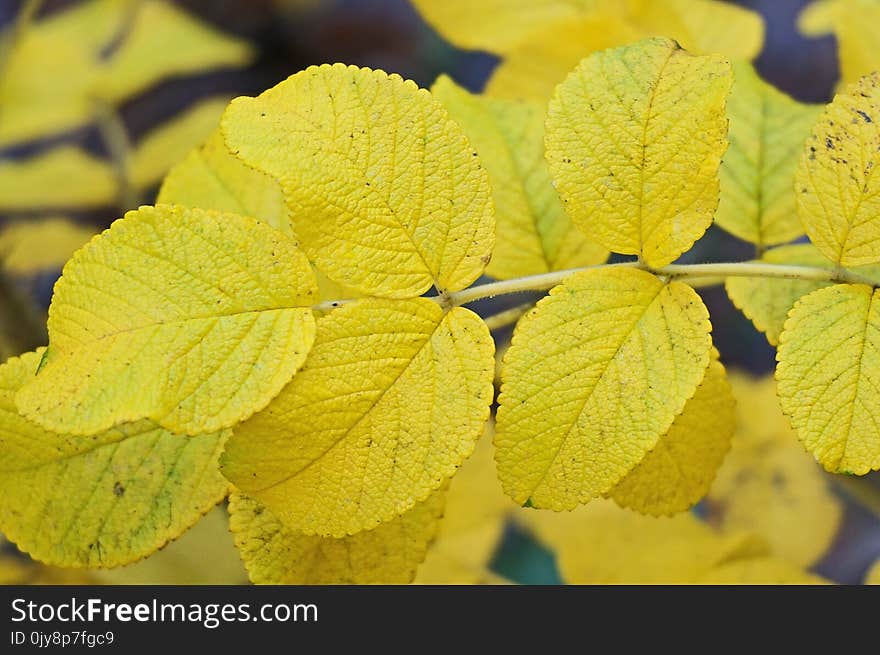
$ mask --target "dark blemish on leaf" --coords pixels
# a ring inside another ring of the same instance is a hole
[[[860,115],[864,120],[867,123],[871,123],[873,122],[870,116],[865,112],[861,110],[856,110],[856,113]]]
[[[826,137],[825,144],[827,149],[831,149],[831,150],[835,149],[834,143],[833,142],[830,137]]]
[[[120,497],[124,495],[125,489],[123,485],[119,481],[115,481],[113,488],[113,492],[116,497]]]

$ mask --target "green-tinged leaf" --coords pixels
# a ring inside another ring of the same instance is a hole
[[[866,285],[836,285],[815,291],[798,301],[790,313],[779,341],[777,375],[779,399],[804,445],[828,471],[861,475],[880,467],[880,396],[876,393],[880,385],[880,292]]]
[[[789,312],[798,299],[816,290],[830,285],[830,283],[790,279],[778,279],[774,280],[745,277],[731,277],[726,280],[725,287],[730,299],[754,324],[756,328],[764,333],[771,345],[777,345],[779,337]],[[805,243],[778,247],[767,251],[763,254],[760,261],[774,264],[811,266],[831,269],[834,265],[812,245]],[[880,279],[880,267],[872,266],[857,269],[859,273]]]
[[[502,279],[604,263],[608,256],[607,250],[588,241],[571,223],[553,186],[544,159],[544,110],[537,105],[492,99],[470,94],[444,75],[432,86],[432,94],[441,101],[475,147],[491,180],[496,214],[496,243],[492,259],[486,269],[487,274]]]
[[[315,333],[311,308],[316,296],[315,280],[305,257],[290,237],[255,219],[165,205],[133,210],[73,257],[56,286],[48,321],[50,343],[46,365],[21,389],[16,400],[23,414],[47,428],[77,434],[92,434],[121,423],[148,418],[175,432],[197,434],[231,426],[263,408],[288,382],[305,359]]]
[[[331,279],[365,293],[398,298],[418,296],[434,285],[440,290],[458,291],[478,278],[490,258],[494,242],[494,215],[488,178],[468,141],[440,103],[427,92],[393,74],[338,65],[307,68],[255,98],[238,98],[232,102],[221,124],[227,145],[239,158],[280,181],[294,220],[296,233],[313,263]]]
[[[258,584],[407,584],[413,580],[418,566],[425,557],[428,544],[436,533],[444,505],[444,492],[437,491],[405,513],[372,529],[341,538],[309,536],[287,528],[261,503],[243,494],[233,494],[230,504],[230,527],[252,581]]]
[[[316,341],[302,370],[266,409],[238,427],[221,461],[223,473],[246,494],[262,502],[286,527],[313,535],[341,537],[371,528],[405,513],[444,483],[471,453],[487,419],[493,394],[493,343],[485,324],[471,311],[457,307],[445,313],[436,302],[426,299],[399,301],[375,299],[344,305],[319,320]]]
[[[173,167],[165,178],[159,193],[157,202],[236,213],[257,218],[284,232],[291,233],[290,217],[280,186],[272,178],[246,165],[230,154],[223,140],[222,135],[218,129],[208,139],[204,145],[190,152],[180,163]]]
[[[691,56],[668,39],[651,39],[629,46],[590,55],[557,89],[547,115],[547,158],[559,193],[574,224],[593,240],[615,252],[640,255],[651,267],[667,265],[688,249],[709,227],[719,199],[718,167],[727,145],[725,103],[731,82],[730,65],[720,56]]]
[[[608,492],[653,449],[694,394],[708,367],[711,343],[707,310],[694,290],[678,281],[666,284],[647,272],[626,268],[589,270],[572,276],[520,320],[503,363],[496,438],[498,472],[506,493],[519,503],[538,508],[569,509]]]
[[[23,550],[40,561],[61,566],[109,567],[136,561],[181,535],[226,495],[228,486],[216,466],[227,432],[190,437],[170,433],[146,421],[122,426],[84,438],[46,431],[18,414],[13,401],[16,391],[32,377],[40,362],[41,350],[11,359],[0,369],[0,529]]]
[[[715,219],[717,224],[741,239],[763,246],[789,242],[804,234],[796,212],[794,178],[802,147],[821,111],[821,107],[801,104],[780,92],[761,79],[750,64],[741,61],[735,65],[735,80],[728,106],[730,121],[730,145],[721,168],[721,200]]]

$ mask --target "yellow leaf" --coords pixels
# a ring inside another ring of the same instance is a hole
[[[137,146],[132,154],[131,167],[131,181],[136,188],[145,190],[160,181],[172,166],[183,159],[194,146],[203,142],[218,128],[220,119],[228,102],[228,98],[210,98],[198,102],[168,122],[151,131]]]
[[[289,214],[281,189],[277,182],[268,176],[244,164],[229,153],[220,131],[216,130],[207,140],[204,145],[192,151],[168,172],[160,189],[157,202],[164,204],[174,204],[234,213],[259,219],[284,232],[292,233]]]
[[[493,343],[484,323],[471,311],[457,307],[445,313],[438,304],[425,298],[402,301],[366,299],[337,308],[319,320],[316,341],[303,368],[266,409],[238,427],[222,458],[222,472],[243,492],[262,502],[286,527],[310,534],[339,537],[366,530],[402,514],[442,485],[471,453],[488,417],[492,397]]]
[[[837,96],[825,110],[805,145],[796,180],[796,195],[799,215],[811,240],[821,252],[835,264],[848,267],[880,262],[880,177],[874,173],[880,166],[880,72],[865,77]]]
[[[238,98],[231,103],[221,125],[229,149],[247,163],[279,180],[294,218],[296,232],[312,262],[331,279],[365,293],[398,298],[418,296],[434,285],[445,292],[463,289],[479,277],[491,255],[494,242],[494,218],[488,178],[459,127],[450,120],[445,109],[428,92],[396,75],[338,64],[308,68],[255,98]]]
[[[721,168],[721,200],[715,219],[717,224],[741,239],[763,246],[789,242],[803,235],[803,227],[796,215],[794,179],[802,146],[821,111],[820,107],[798,103],[762,80],[750,64],[742,62],[735,65],[735,80],[728,106],[730,121],[730,145]]]
[[[718,353],[713,349],[711,361],[702,382],[668,431],[636,467],[613,488],[609,495],[621,506],[652,515],[669,515],[687,510],[706,495],[729,449],[735,426],[734,411],[735,402],[722,365],[718,360]]]
[[[880,397],[876,392],[880,385],[880,293],[865,285],[836,285],[818,290],[799,300],[790,313],[780,338],[776,376],[780,401],[804,445],[828,471],[861,475],[880,467]]]
[[[226,495],[228,486],[216,467],[226,432],[193,437],[171,434],[146,421],[125,425],[86,438],[48,432],[18,414],[13,401],[16,391],[34,375],[41,358],[41,350],[13,358],[0,367],[0,517],[0,529],[23,550],[41,561],[62,566],[108,567],[136,561],[178,537]]]
[[[194,19],[171,3],[158,0],[142,0],[136,3],[113,0],[90,0],[53,14],[31,26],[11,54],[0,83],[0,147],[72,129],[95,120],[96,101],[117,103],[141,92],[168,76],[227,66],[242,66],[253,58],[253,51],[243,42],[221,34]]]
[[[38,562],[13,555],[0,554],[0,585],[87,585],[96,583],[90,572],[79,569],[66,569],[44,565]]]
[[[502,585],[513,584],[510,580],[486,567],[475,567],[457,557],[458,552],[449,553],[442,548],[430,549],[426,560],[420,567],[414,583],[429,585]],[[470,546],[480,549],[487,543],[497,544],[501,536],[497,526],[488,526],[470,533],[472,541],[466,542],[458,542],[455,547],[456,551],[463,550]]]
[[[694,581],[697,584],[720,585],[818,585],[831,584],[827,580],[817,575],[805,571],[794,563],[777,557],[754,557],[726,563],[711,570]]]
[[[725,282],[726,290],[731,300],[754,324],[756,328],[764,333],[771,345],[776,345],[788,314],[798,299],[816,290],[830,285],[830,283],[783,279],[770,280],[766,279],[742,277],[730,277]],[[834,265],[811,244],[803,243],[769,249],[762,255],[761,261],[775,264],[812,266],[831,269]],[[861,274],[880,279],[880,267],[868,267],[858,269]]]
[[[280,185],[271,177],[243,163],[229,152],[219,129],[212,134],[204,145],[192,151],[167,174],[160,189],[157,202],[235,213],[259,219],[288,234],[294,234],[291,219]],[[314,270],[318,291],[318,297],[322,300],[332,300],[358,298],[361,294],[329,279],[319,271]]]
[[[710,52],[721,52],[737,58],[751,59],[760,52],[763,41],[763,23],[758,13],[712,0],[556,0],[493,0],[477,2],[466,0],[414,0],[415,5],[430,24],[454,44],[462,48],[486,50],[506,55],[518,45],[535,38],[538,32],[549,36],[553,29],[559,29],[580,19],[599,17],[612,17],[626,22],[642,36],[666,36],[676,39],[687,48]],[[582,56],[591,51],[585,47]]]
[[[673,41],[652,38],[637,44],[590,55],[557,89],[547,117],[547,158],[559,192],[573,223],[590,238],[617,253],[640,255],[650,266],[666,266],[689,248],[709,227],[719,198],[718,165],[727,146],[725,102],[731,83],[730,65],[718,56],[694,57],[680,49]]]
[[[73,253],[90,240],[98,231],[98,227],[82,225],[61,217],[49,217],[49,218],[15,221],[7,224],[0,232],[0,256],[4,270],[15,275],[32,275],[47,270],[60,269]]]
[[[246,65],[254,58],[254,50],[246,42],[220,32],[207,23],[201,21],[173,3],[165,0],[139,0],[134,15],[118,49],[109,59],[94,92],[103,98],[118,102],[149,88],[164,78]],[[109,0],[118,5],[127,3]],[[119,23],[128,19],[124,15]]]
[[[735,59],[752,59],[758,56],[763,46],[764,36],[763,20],[758,13],[729,3],[712,0],[629,0],[628,9],[634,23],[639,26],[645,36],[666,36],[674,39],[686,49],[704,53],[721,53]]]
[[[880,20],[880,4],[874,0],[823,0],[810,4],[800,16],[798,26],[803,33],[810,36],[821,36],[832,31],[836,37],[842,85],[853,83],[863,76],[880,69],[880,55],[878,49],[880,38],[877,33],[876,26]]]
[[[261,503],[243,494],[233,494],[230,503],[230,529],[253,582],[257,584],[407,584],[413,580],[418,566],[425,557],[428,544],[434,537],[444,506],[444,492],[436,491],[404,514],[374,528],[341,538],[310,536],[287,528]]]
[[[76,147],[70,146],[61,146],[46,153],[19,160],[8,158],[0,162],[0,186],[3,190],[0,200],[0,211],[9,212],[35,209],[55,209],[71,207],[100,207],[112,204],[117,195],[117,181],[111,166],[105,161],[95,157]]]
[[[419,569],[416,582],[423,584],[483,584],[496,582],[501,578],[489,570],[489,565],[502,540],[506,519],[517,507],[503,492],[497,476],[492,441],[493,428],[490,421],[484,435],[477,444],[473,454],[455,476],[450,484],[445,511],[436,540],[430,545],[426,559]]]
[[[737,432],[733,441],[733,447],[720,470],[707,499],[708,519],[725,531],[742,530],[757,533],[766,540],[774,553],[797,565],[810,566],[828,550],[836,534],[842,518],[842,505],[833,494],[822,471],[803,449],[777,402],[773,378],[760,380],[735,374],[731,379],[737,399]]]
[[[71,129],[90,121],[94,113],[94,99],[88,97],[88,90],[92,88],[101,74],[97,57],[102,42],[111,38],[116,20],[104,8],[110,5],[106,0],[92,0],[57,13],[32,25],[9,53],[0,82],[0,147]]]
[[[519,321],[503,364],[496,439],[498,472],[506,492],[518,503],[557,510],[569,509],[608,492],[653,449],[699,386],[709,362],[710,340],[708,314],[697,293],[680,282],[665,284],[649,273],[629,268],[591,269],[575,275],[555,288]]]
[[[541,31],[536,31],[531,38],[506,52],[503,60],[494,71],[485,89],[487,95],[495,97],[527,100],[545,105],[551,97],[555,88],[565,77],[585,56],[593,52],[621,46],[638,40],[641,35],[639,29],[615,15],[596,14],[580,19],[553,24]]]
[[[230,534],[227,514],[222,507],[215,507],[179,539],[138,563],[109,570],[92,571],[93,583],[112,585],[237,585],[246,583],[247,576],[238,553],[235,548]]]
[[[811,36],[822,36],[832,32],[836,21],[838,12],[843,4],[838,0],[815,0],[806,6],[798,17],[798,28],[804,35]]]
[[[571,2],[567,0],[483,0],[477,3],[470,0],[413,0],[413,3],[428,23],[452,43],[463,49],[486,50],[497,53],[505,53],[518,44],[530,38],[537,29],[570,21],[597,7],[601,0],[585,0],[581,2]],[[617,5],[611,11],[623,12],[622,2],[612,0],[611,4]]]
[[[766,547],[760,540],[745,534],[720,535],[689,513],[663,518],[646,517],[617,507],[610,501],[600,500],[569,513],[558,513],[524,510],[522,520],[542,544],[555,551],[560,574],[568,584],[681,584],[697,582],[701,577],[726,563],[767,555]]]
[[[18,161],[11,159],[0,164],[0,184],[9,189],[0,199],[0,210],[26,210],[36,208],[85,208],[111,205],[118,201],[119,180],[110,162],[93,156],[75,147],[64,146]],[[193,146],[203,141],[217,126],[227,101],[219,99],[210,99],[199,103],[179,116],[149,132],[133,151],[129,165],[129,181],[134,189],[144,192],[161,179],[171,166],[183,158]],[[257,176],[257,172],[250,172],[251,177]]]
[[[24,414],[47,429],[87,435],[124,422],[148,418],[177,433],[197,434],[231,426],[263,408],[289,381],[304,360],[315,334],[311,307],[315,298],[315,282],[306,258],[288,236],[253,218],[164,205],[133,210],[75,255],[67,265],[55,289],[48,322],[50,343],[46,365],[18,394],[17,403]]]
[[[880,585],[880,559],[878,559],[870,568],[866,574],[864,580],[864,584],[869,585]]]
[[[607,260],[608,251],[591,243],[572,226],[553,187],[544,159],[544,111],[539,106],[472,95],[445,76],[441,76],[432,87],[432,94],[441,101],[474,145],[489,175],[496,213],[496,243],[492,259],[485,271],[493,277],[503,279],[598,264]]]

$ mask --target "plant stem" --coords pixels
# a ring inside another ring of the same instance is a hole
[[[863,284],[873,287],[878,286],[878,282],[862,275],[844,269],[838,270],[807,266],[773,264],[761,262],[743,262],[739,263],[718,263],[683,265],[670,265],[653,271],[655,274],[673,279],[684,279],[713,276],[724,277],[752,277],[855,284]]]
[[[669,265],[661,268],[653,269],[640,262],[627,262],[616,264],[608,264],[540,274],[474,286],[448,295],[448,302],[455,306],[467,304],[481,299],[521,292],[545,290],[557,285],[575,273],[587,270],[617,267],[637,268],[668,279],[699,281],[701,286],[730,277],[749,277],[857,284],[864,284],[877,288],[878,282],[851,271],[805,266],[782,265],[758,262],[715,263],[683,265]]]
[[[489,283],[472,287],[449,294],[450,303],[454,306],[464,305],[478,300],[521,292],[545,290],[557,285],[572,275],[585,270],[616,267],[639,268],[643,266],[637,262],[627,262],[615,264],[603,264],[594,266],[556,271]]]
[[[117,201],[122,211],[126,211],[137,207],[141,202],[131,180],[131,157],[132,149],[127,130],[121,118],[114,108],[105,102],[96,102],[97,126],[114,166],[114,170],[117,181]]]
[[[534,306],[534,303],[526,303],[518,305],[485,318],[484,321],[489,330],[492,331],[499,329],[514,323]]]
[[[13,52],[31,25],[35,16],[39,12],[44,0],[25,0],[8,35],[0,47],[0,77],[2,77],[5,73]]]

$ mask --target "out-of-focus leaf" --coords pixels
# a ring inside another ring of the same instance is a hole
[[[194,584],[206,585],[213,584],[244,584],[247,580],[247,575],[236,551],[229,531],[226,512],[221,506],[210,512],[178,540],[144,560],[135,564],[114,569],[93,571],[92,575],[99,583],[116,585],[153,584],[185,585]]]
[[[761,535],[768,543],[774,553],[796,564],[807,566],[818,560],[828,550],[842,520],[842,506],[830,489],[825,475],[803,448],[782,412],[775,394],[775,384],[772,378],[756,379],[735,373],[731,379],[737,401],[737,430],[732,449],[721,468],[708,497],[709,519],[724,530],[747,530]]]
[[[452,480],[447,497],[447,505],[437,538],[430,547],[426,559],[419,568],[415,582],[425,584],[494,584],[504,580],[487,568],[503,537],[505,518],[518,508],[503,492],[496,472],[492,439],[494,431],[490,422],[470,458]]]
[[[161,0],[88,0],[35,23],[24,34],[11,53],[0,83],[0,147],[72,129],[94,120],[97,102],[116,104],[141,92],[166,77],[224,67],[245,65],[252,57],[253,51],[246,43],[218,32],[169,2]]]
[[[97,233],[98,228],[79,224],[62,217],[50,217],[41,219],[13,221],[0,230],[0,258],[4,270],[13,275],[31,275],[44,271],[58,269],[81,247]]]
[[[744,533],[720,535],[690,513],[680,514],[670,518],[656,518],[641,515],[619,508],[609,500],[598,500],[569,513],[523,510],[516,516],[544,545],[555,552],[561,575],[569,584],[664,584],[692,583],[726,563],[744,558],[761,557],[768,555],[766,544],[758,538]]]
[[[0,162],[0,211],[11,212],[36,209],[57,210],[70,207],[89,208],[105,206],[111,204],[116,196],[118,184],[112,168],[107,162],[73,146],[63,146],[41,154],[21,160],[8,158]]]
[[[160,181],[172,166],[183,159],[192,148],[205,141],[219,125],[220,118],[228,102],[228,97],[206,99],[197,103],[168,122],[156,128],[138,143],[132,154],[131,167],[131,182],[136,189],[145,190]]]
[[[840,82],[841,86],[854,82],[864,75],[880,69],[880,33],[877,26],[880,22],[880,3],[875,0],[820,0],[808,5],[799,18],[798,26],[805,35],[814,36],[821,36],[830,32],[835,35],[838,46],[838,56],[841,77]]]

